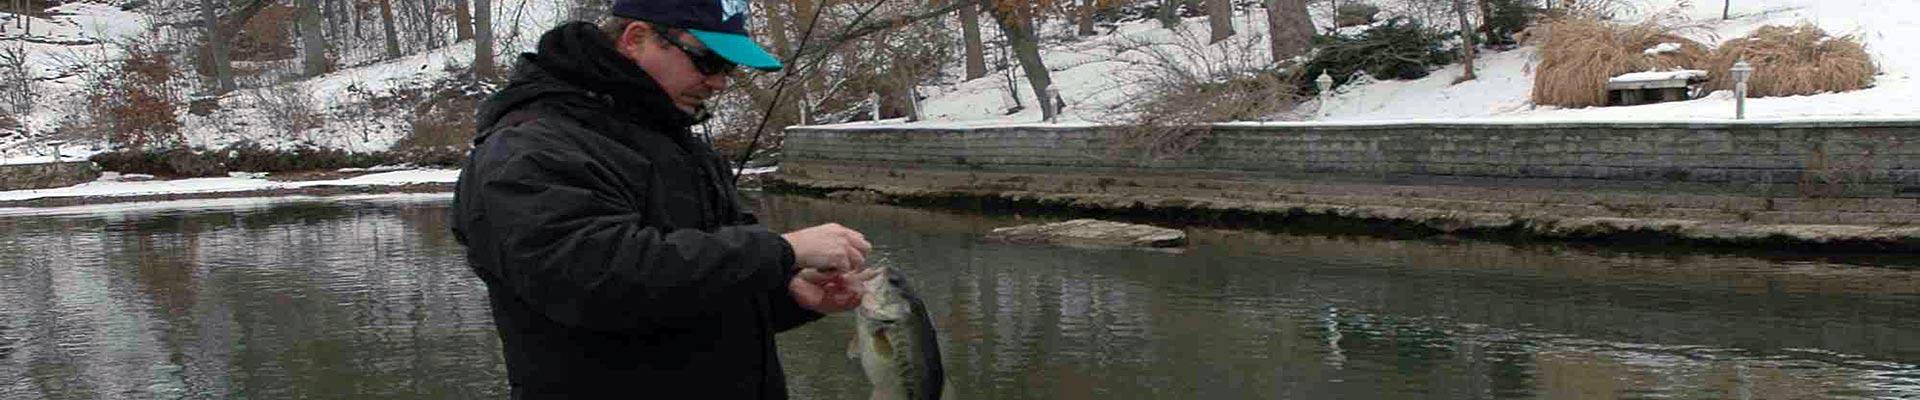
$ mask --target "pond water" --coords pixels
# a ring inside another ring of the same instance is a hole
[[[1724,256],[1608,252],[1562,246],[1435,240],[1407,240],[1192,229],[1194,245],[1182,253],[997,244],[979,240],[992,227],[1041,221],[761,195],[762,217],[781,230],[835,220],[866,233],[877,249],[871,263],[906,271],[932,311],[953,387],[967,399],[1524,398],[1920,398],[1920,271],[1915,268]],[[325,199],[244,199],[0,212],[0,399],[336,398],[504,398],[505,376],[483,291],[447,230],[445,194]],[[795,398],[865,399],[867,385],[844,354],[853,321],[840,314],[778,337]]]

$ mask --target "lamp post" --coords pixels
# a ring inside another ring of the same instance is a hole
[[[1326,113],[1326,108],[1330,90],[1334,83],[1334,79],[1326,72],[1324,71],[1319,77],[1315,79],[1315,83],[1318,90],[1319,104],[1320,113],[1323,117]]]
[[[1748,90],[1748,81],[1754,71],[1754,67],[1743,58],[1731,67],[1730,72],[1736,84],[1736,119],[1744,119],[1745,115],[1745,100]]]

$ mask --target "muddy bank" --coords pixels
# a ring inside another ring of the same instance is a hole
[[[1530,204],[1524,207],[1488,199],[1472,209],[1409,206],[1405,204],[1442,205],[1466,200],[1439,201],[1409,197],[1395,205],[1364,201],[1343,203],[1237,198],[1230,193],[1197,191],[1191,194],[1100,193],[952,188],[939,189],[820,179],[783,175],[766,185],[769,192],[804,194],[847,201],[1002,212],[1129,217],[1133,219],[1234,228],[1397,236],[1447,235],[1505,240],[1548,240],[1643,246],[1697,246],[1719,248],[1859,253],[1899,253],[1920,251],[1920,226],[1902,223],[1872,224],[1768,223],[1741,219],[1738,211],[1716,219],[1675,218],[1698,210],[1599,205],[1590,213],[1549,213],[1545,211],[1581,206],[1569,204]],[[1820,211],[1793,211],[1798,218],[1817,219]],[[1899,219],[1905,214],[1891,214],[1877,217]],[[1484,211],[1503,207],[1511,209],[1505,212]]]

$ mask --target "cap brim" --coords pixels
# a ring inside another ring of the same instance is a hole
[[[736,64],[764,71],[780,71],[784,66],[776,57],[769,53],[745,35],[689,29],[687,31],[693,35],[708,48],[730,61]]]

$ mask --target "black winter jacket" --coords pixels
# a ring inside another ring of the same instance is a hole
[[[795,259],[787,241],[761,225],[742,205],[723,160],[688,132],[695,120],[679,110],[641,68],[613,51],[611,43],[590,24],[574,23],[543,34],[537,53],[522,54],[509,85],[481,104],[474,149],[459,180],[453,208],[455,236],[468,250],[469,265],[488,287],[493,314],[503,345],[513,398],[654,398],[785,399],[786,389],[773,334],[822,317],[798,306],[786,291]]]

